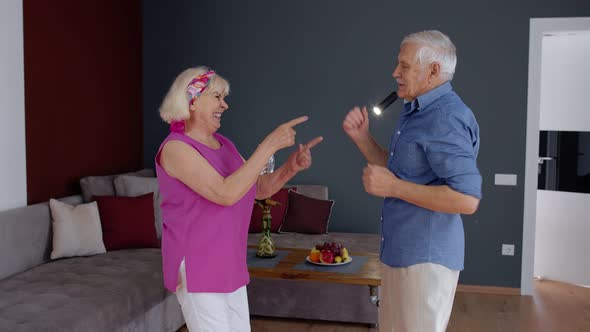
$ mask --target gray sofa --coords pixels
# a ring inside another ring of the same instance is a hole
[[[139,249],[114,251],[92,256],[49,260],[52,243],[50,209],[46,202],[25,207],[0,212],[0,332],[36,331],[47,331],[175,331],[185,323],[175,296],[163,288],[161,266],[161,254],[159,249]],[[72,196],[61,200],[71,205],[82,203],[82,196]]]
[[[46,202],[25,207],[0,212],[0,332],[36,331],[175,331],[185,324],[176,297],[163,288],[160,249],[119,250],[93,256],[50,260],[52,237],[50,210]],[[377,324],[377,308],[369,302],[368,286],[340,285],[301,281],[259,279],[253,278],[248,288],[251,315],[312,319]],[[374,234],[330,233],[326,235],[272,234],[278,247],[310,248],[315,244],[329,240],[344,244],[354,257],[354,251],[379,252],[379,236]],[[303,193],[318,198],[327,198],[327,188],[322,186],[298,187]],[[60,200],[72,205],[82,204],[82,196],[71,196]],[[257,244],[260,234],[249,234],[249,244]],[[140,191],[133,193],[139,195],[150,188],[143,188],[133,185]],[[114,194],[111,188],[106,187],[104,194]]]

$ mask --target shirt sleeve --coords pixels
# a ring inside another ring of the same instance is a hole
[[[477,131],[474,127],[469,125],[465,120],[454,114],[445,114],[440,118],[432,137],[425,145],[426,156],[433,171],[445,184],[455,191],[481,199],[482,195],[481,190],[482,178],[477,166],[476,160],[479,143],[479,139]]]

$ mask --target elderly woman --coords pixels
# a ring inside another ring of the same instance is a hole
[[[176,293],[188,327],[190,331],[250,331],[249,311],[246,290],[249,279],[246,261],[248,228],[254,199],[270,197],[297,173],[310,167],[311,163],[310,149],[321,141],[323,137],[317,137],[292,153],[284,165],[271,174],[259,175],[270,157],[279,150],[294,145],[296,132],[292,127],[308,120],[306,116],[294,119],[279,126],[262,141],[249,159],[245,161],[231,141],[217,132],[221,125],[221,120],[228,106],[224,99],[230,90],[228,82],[212,70],[204,67],[186,69],[174,81],[160,108],[161,119],[170,124],[171,131],[160,147],[155,160],[162,201],[163,228],[162,247],[164,282],[167,289]]]

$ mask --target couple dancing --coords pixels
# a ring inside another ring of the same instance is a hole
[[[368,194],[384,198],[381,222],[382,228],[381,259],[383,263],[379,331],[445,331],[449,319],[459,274],[463,268],[464,238],[460,214],[471,214],[476,211],[481,197],[481,177],[476,164],[479,147],[479,129],[473,114],[453,90],[451,85],[456,63],[455,47],[447,36],[438,31],[424,31],[408,35],[403,39],[393,75],[398,85],[398,95],[406,101],[387,150],[381,147],[370,134],[367,108],[354,107],[344,118],[342,127],[369,162],[362,175],[363,185]],[[164,282],[167,289],[176,293],[189,331],[251,331],[246,286],[250,280],[246,263],[247,233],[254,199],[271,197],[299,172],[312,165],[311,149],[322,141],[322,136],[297,146],[284,164],[273,173],[260,175],[268,159],[277,151],[295,145],[296,126],[308,120],[306,115],[280,125],[267,135],[247,161],[237,150],[231,141],[218,133],[223,113],[229,108],[224,99],[229,92],[229,83],[211,69],[200,67],[185,70],[174,81],[160,108],[160,115],[170,126],[170,133],[160,146],[155,161],[162,202],[163,230],[162,247]]]

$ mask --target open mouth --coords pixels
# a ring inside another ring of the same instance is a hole
[[[215,112],[214,114],[213,112],[213,117],[217,119],[218,120],[220,120],[222,115],[223,114],[219,112]]]

